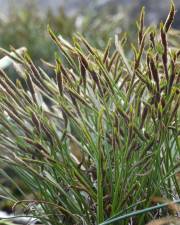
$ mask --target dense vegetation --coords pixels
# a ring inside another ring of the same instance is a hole
[[[173,3],[166,21],[160,24],[159,28],[153,27],[144,28],[144,8],[142,11],[138,22],[137,41],[131,45],[131,52],[126,56],[126,49],[130,47],[125,36],[115,35],[115,41],[109,40],[104,50],[100,50],[94,47],[80,34],[73,36],[72,44],[59,37],[48,27],[49,35],[60,52],[56,53],[54,61],[45,64],[52,71],[50,77],[42,68],[35,65],[27,52],[22,55],[16,54],[12,59],[18,64],[21,80],[17,80],[15,85],[4,71],[0,70],[0,138],[1,162],[11,167],[26,187],[26,191],[4,172],[4,176],[9,177],[10,181],[18,189],[22,196],[20,200],[7,191],[5,187],[1,186],[1,196],[11,199],[15,212],[20,205],[28,215],[38,219],[44,224],[88,224],[152,224],[151,220],[167,216],[160,220],[158,224],[163,224],[161,221],[170,221],[178,224],[177,211],[180,192],[179,182],[180,132],[179,128],[180,76],[180,69],[179,65],[180,51],[174,46],[169,45],[168,36],[175,12]],[[34,197],[27,198],[27,189]],[[9,55],[7,51],[2,50],[2,52]],[[161,203],[158,207],[155,203]]]

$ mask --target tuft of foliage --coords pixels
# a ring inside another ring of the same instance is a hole
[[[60,54],[56,52],[54,64],[46,63],[54,72],[54,76],[50,77],[42,68],[36,66],[26,52],[23,56],[17,54],[12,58],[19,64],[21,74],[26,84],[25,88],[18,79],[15,85],[4,71],[0,70],[0,141],[1,161],[11,167],[21,179],[33,195],[33,199],[27,199],[23,189],[18,187],[25,199],[19,201],[13,195],[9,196],[5,189],[1,188],[4,198],[11,198],[14,203],[14,211],[20,204],[28,216],[32,216],[38,219],[44,224],[120,224],[145,224],[154,219],[171,214],[167,208],[160,210],[161,206],[154,206],[154,197],[158,196],[164,199],[179,199],[180,191],[179,183],[180,131],[179,115],[180,89],[180,72],[179,61],[180,53],[178,49],[169,47],[167,34],[172,24],[175,10],[173,3],[169,15],[165,23],[161,23],[159,28],[144,28],[144,9],[142,10],[138,23],[137,43],[132,45],[132,53],[134,57],[127,58],[124,52],[127,40],[116,35],[114,46],[110,40],[105,49],[101,51],[95,48],[81,35],[74,35],[72,44],[55,35],[48,26],[50,37],[60,50]]]

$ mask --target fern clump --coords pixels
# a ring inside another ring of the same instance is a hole
[[[167,35],[173,21],[175,9],[173,4],[167,19],[159,28],[144,28],[144,9],[142,10],[138,24],[137,43],[133,44],[131,54],[128,59],[125,54],[126,38],[115,36],[115,45],[110,39],[104,51],[95,49],[85,38],[78,34],[73,37],[73,44],[68,43],[61,36],[57,37],[48,26],[48,33],[61,52],[56,53],[54,63],[42,62],[54,72],[54,76],[50,77],[42,68],[36,66],[28,54],[19,55],[16,52],[12,59],[18,64],[21,78],[14,84],[4,71],[0,70],[0,87],[1,91],[0,106],[0,141],[1,161],[8,164],[28,187],[33,196],[31,200],[27,199],[25,193],[20,189],[23,197],[22,201],[10,196],[14,204],[14,211],[20,205],[25,208],[28,216],[32,215],[44,224],[111,224],[112,220],[118,224],[128,224],[129,219],[134,224],[144,224],[153,218],[159,217],[167,214],[167,211],[151,211],[147,214],[142,212],[131,214],[127,213],[145,208],[150,207],[155,196],[161,199],[177,200],[180,194],[178,171],[180,151],[179,134],[179,115],[178,111],[180,98],[179,86],[180,76],[179,58],[180,51],[176,48],[169,46]],[[2,188],[2,193],[6,198],[7,194]],[[3,52],[9,55],[4,49]]]

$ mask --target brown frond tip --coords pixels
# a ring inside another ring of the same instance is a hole
[[[142,8],[139,21],[139,29],[138,38],[139,46],[141,43],[143,38],[143,34],[144,22],[145,9],[143,6]]]
[[[165,23],[164,26],[164,31],[167,33],[171,26],[174,20],[175,12],[175,6],[172,0],[171,2],[171,6],[170,11],[167,18]]]
[[[161,24],[161,30],[160,28],[161,32],[161,39],[164,50],[162,57],[164,68],[166,78],[167,82],[169,80],[168,69],[167,65],[168,61],[168,49],[167,40],[166,33],[165,33],[163,28],[163,24]]]
[[[157,87],[157,91],[159,92],[160,88],[159,81],[159,77],[157,69],[154,61],[153,58],[150,58],[150,68],[151,74],[155,82]]]

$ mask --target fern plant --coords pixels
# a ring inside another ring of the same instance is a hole
[[[28,54],[20,55],[16,52],[13,56],[3,49],[2,52],[10,56],[18,65],[21,78],[14,84],[3,70],[0,70],[0,141],[1,161],[12,168],[33,195],[33,199],[28,199],[22,187],[18,188],[24,199],[18,200],[1,186],[1,195],[12,200],[14,210],[21,206],[29,217],[37,218],[44,224],[88,224],[145,224],[149,221],[169,214],[165,207],[160,211],[161,206],[154,206],[153,200],[156,195],[163,199],[178,200],[180,193],[178,176],[180,149],[179,110],[180,93],[179,89],[180,73],[179,61],[180,51],[176,48],[169,47],[167,35],[173,21],[175,10],[172,3],[170,12],[165,23],[161,23],[159,28],[144,28],[144,8],[142,11],[138,22],[137,43],[132,44],[132,54],[127,58],[124,52],[126,45],[126,38],[116,35],[114,44],[110,39],[105,50],[98,50],[79,34],[74,36],[72,44],[55,35],[49,26],[48,31],[51,38],[59,50],[55,55],[54,64],[45,62],[46,66],[53,70],[55,76],[51,77],[41,68],[36,66]]]

